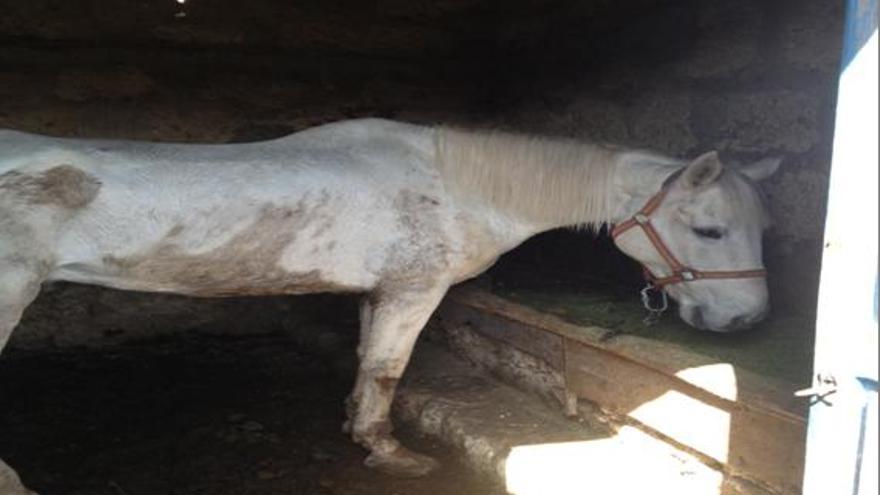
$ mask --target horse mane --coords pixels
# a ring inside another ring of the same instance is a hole
[[[447,186],[455,193],[487,202],[499,211],[512,213],[534,222],[542,224],[567,225],[596,230],[611,219],[612,211],[611,197],[616,159],[624,150],[562,138],[526,136],[496,131],[466,131],[442,127],[437,129],[435,136],[438,168]]]

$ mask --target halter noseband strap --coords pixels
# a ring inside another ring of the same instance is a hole
[[[718,271],[702,271],[685,266],[673,255],[651,223],[650,217],[659,207],[667,195],[668,187],[682,171],[678,171],[667,179],[659,192],[652,196],[642,208],[630,218],[614,227],[611,234],[615,239],[627,231],[637,226],[641,228],[651,243],[670,268],[673,274],[663,277],[657,277],[643,264],[645,276],[651,285],[659,289],[667,285],[703,279],[721,279],[766,277],[765,269]]]

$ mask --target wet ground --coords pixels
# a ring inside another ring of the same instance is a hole
[[[303,352],[293,338],[281,336],[236,338],[202,336],[173,338],[109,349],[53,352],[8,351],[0,360],[0,456],[17,469],[27,484],[44,495],[133,495],[384,494],[456,494],[500,494],[504,491],[457,462],[455,454],[412,432],[398,432],[406,445],[439,457],[444,465],[439,472],[421,479],[395,479],[366,469],[361,463],[366,453],[339,431],[344,415],[342,406],[353,377],[349,359],[329,360]]]

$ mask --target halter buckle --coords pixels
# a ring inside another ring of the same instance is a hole
[[[648,224],[649,220],[648,216],[642,213],[636,213],[633,217],[633,218],[638,224],[643,225]]]
[[[680,274],[683,280],[688,281],[692,281],[696,279],[696,275],[691,271],[687,270],[680,272]]]

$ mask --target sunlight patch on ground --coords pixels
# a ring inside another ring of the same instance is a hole
[[[656,399],[645,403],[630,412],[629,416],[640,422],[656,428],[664,434],[707,455],[723,463],[727,461],[730,435],[730,413],[718,408],[676,391],[668,391]]]
[[[692,456],[681,452],[633,427],[623,427],[614,437],[585,441],[514,446],[509,455],[505,467],[506,487],[510,493],[518,495],[620,494],[671,493],[678,495],[708,495],[721,493],[723,478],[721,473],[711,469]]]

